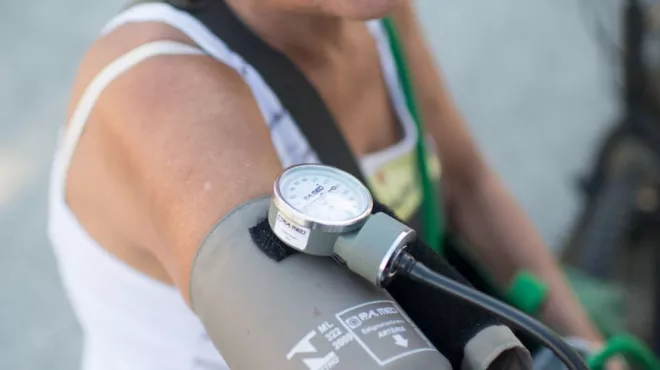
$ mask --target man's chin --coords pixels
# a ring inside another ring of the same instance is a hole
[[[363,20],[363,21],[383,18],[390,14],[394,9],[409,2],[409,0],[320,0],[323,1],[333,1],[339,8],[340,16],[354,20]]]

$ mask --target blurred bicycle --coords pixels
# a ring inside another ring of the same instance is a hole
[[[620,62],[621,80],[622,117],[604,139],[594,160],[591,172],[582,180],[581,187],[584,198],[583,210],[564,251],[563,259],[566,264],[602,283],[611,295],[618,295],[621,305],[612,307],[622,310],[609,314],[603,313],[599,323],[610,333],[627,331],[643,339],[660,355],[660,0],[622,0],[620,41],[605,32],[607,28],[601,21],[596,24],[600,42],[606,42],[607,51],[615,50]],[[597,10],[602,3],[590,0],[579,0],[591,6],[589,11]],[[598,310],[598,306],[591,301],[592,311]],[[619,311],[624,320],[616,321]]]

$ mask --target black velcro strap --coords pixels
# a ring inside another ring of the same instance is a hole
[[[293,254],[297,253],[297,251],[283,243],[273,232],[268,222],[268,219],[264,219],[253,227],[249,229],[250,234],[254,243],[258,246],[260,250],[270,258],[278,262],[279,262]]]
[[[332,115],[314,87],[292,61],[282,53],[269,46],[242,22],[227,5],[224,0],[203,1],[198,7],[183,9],[196,18],[255,69],[273,91],[289,114],[291,115],[322,163],[344,170],[359,179],[363,184],[367,184],[356,159],[338,128]]]

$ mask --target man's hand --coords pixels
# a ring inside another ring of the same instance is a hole
[[[613,358],[609,359],[602,370],[628,370],[629,368],[624,359],[618,356]],[[605,342],[596,342],[591,345],[592,350],[590,352],[591,354],[595,354],[601,351],[605,346]]]
[[[628,370],[629,368],[626,364],[624,360],[619,358],[614,358],[610,360],[607,363],[604,370]]]

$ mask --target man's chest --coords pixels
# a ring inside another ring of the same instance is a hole
[[[363,37],[358,41],[361,46],[356,48],[353,54],[330,59],[323,67],[307,69],[302,65],[304,72],[320,96],[339,129],[345,138],[354,155],[359,156],[381,150],[390,146],[402,139],[403,131],[393,103],[393,92],[382,66],[379,54],[372,38],[365,28]]]

